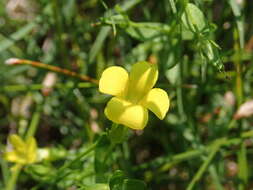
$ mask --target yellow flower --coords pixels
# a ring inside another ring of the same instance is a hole
[[[13,134],[8,138],[12,146],[12,150],[5,152],[4,155],[5,160],[12,162],[16,162],[15,163],[24,165],[29,164],[36,162],[37,158],[37,145],[36,140],[32,137],[24,141],[17,135]]]
[[[107,118],[115,123],[124,125],[133,129],[139,130],[143,129],[146,125],[148,120],[148,109],[154,113],[158,118],[162,120],[165,116],[169,108],[170,101],[168,96],[166,92],[159,88],[153,88],[158,78],[158,69],[156,64],[152,64],[144,61],[142,62],[138,62],[133,66],[129,76],[127,71],[121,67],[117,66],[112,66],[106,69],[102,74],[101,78],[99,82],[99,91],[106,94],[115,96],[107,103],[105,110],[105,114]]]

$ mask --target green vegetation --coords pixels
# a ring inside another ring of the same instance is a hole
[[[253,189],[252,163],[253,141],[252,115],[253,115],[252,87],[253,12],[253,1],[239,0],[163,0],[159,1],[145,0],[120,0],[116,1],[90,0],[18,0],[1,0],[0,5],[0,182],[0,189],[16,190],[54,190],[58,189],[75,190],[205,190]],[[110,66],[120,66],[130,71],[134,64],[140,61],[147,61],[158,66],[159,76],[155,87],[163,89],[168,93],[170,100],[170,108],[164,120],[159,120],[153,113],[149,112],[149,120],[144,130],[134,130],[111,122],[104,113],[104,108],[112,96],[103,94],[99,90],[98,82],[104,70]]]

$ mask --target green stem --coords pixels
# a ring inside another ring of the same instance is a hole
[[[89,147],[86,151],[82,153],[73,160],[69,162],[60,168],[57,173],[61,173],[63,171],[67,168],[68,168],[72,165],[77,161],[81,159],[95,149],[97,145],[97,143],[95,143],[90,147]]]
[[[248,168],[247,155],[247,151],[245,143],[242,142],[240,145],[240,150],[238,152],[237,156],[239,167],[239,171],[238,176],[240,180],[239,186],[239,190],[244,190],[246,185],[247,185],[248,179]]]
[[[98,143],[97,141],[96,143],[95,143],[84,152],[82,153],[73,160],[63,165],[58,171],[56,176],[57,176],[54,181],[55,182],[59,181],[67,175],[60,175],[65,172],[63,171],[71,166],[77,161],[81,159],[87,155],[88,154],[95,149]]]
[[[179,65],[178,82],[178,86],[176,91],[177,93],[177,102],[179,115],[181,116],[183,122],[184,121],[185,121],[186,118],[184,110],[183,95],[183,90],[181,86],[182,86],[182,64],[180,61]]]
[[[19,165],[16,165],[15,169],[11,174],[10,178],[9,179],[5,190],[14,190],[15,188],[18,177],[22,168],[22,165],[18,164]]]
[[[242,51],[244,47],[242,47],[240,46],[239,33],[239,29],[235,29],[234,32],[234,52],[235,50],[234,59],[234,63],[236,71],[235,86],[236,97],[238,102],[237,103],[238,108],[242,103],[243,101],[243,86],[242,73],[241,60]]]
[[[210,153],[209,154],[207,158],[201,166],[198,171],[193,178],[187,187],[187,190],[192,190],[197,182],[199,181],[204,173],[215,156],[221,146],[224,142],[222,142],[226,140],[225,139],[221,139],[216,142],[215,143],[212,148]]]
[[[216,190],[223,190],[223,188],[221,180],[214,165],[215,164],[209,166],[209,172],[212,178],[213,182],[214,186],[215,184]]]
[[[178,37],[179,42],[178,43],[181,47],[178,47],[178,52],[177,52],[179,64],[178,62],[178,77],[177,83],[178,87],[177,88],[177,99],[178,111],[182,119],[182,121],[184,121],[186,120],[186,116],[184,108],[183,90],[182,86],[183,82],[183,68],[182,51],[182,37],[180,34]],[[182,33],[182,26],[180,22],[180,30]]]
[[[7,183],[9,176],[10,173],[8,167],[7,163],[4,159],[0,158],[0,162],[2,175],[4,187],[5,186],[7,185]],[[1,147],[0,147],[1,150],[3,148]]]
[[[139,165],[135,167],[134,166],[134,171],[141,169],[145,169],[150,167],[154,168],[158,167],[160,172],[165,172],[171,168],[173,166],[181,162],[192,159],[197,158],[206,153],[211,151],[212,148],[214,143],[218,141],[218,142],[222,142],[222,146],[229,147],[233,145],[237,145],[243,142],[245,140],[243,139],[252,138],[253,136],[253,129],[249,131],[243,132],[239,137],[235,138],[227,139],[223,137],[218,139],[206,146],[200,149],[192,150],[181,153],[173,156],[169,155],[168,157],[160,157],[150,162]]]
[[[240,41],[239,37],[240,33],[239,28],[238,28],[234,30],[234,50],[235,52],[234,63],[236,71],[235,85],[235,89],[237,102],[237,108],[239,108],[241,104],[242,104],[244,100],[243,93],[243,89],[242,70],[242,61],[241,63],[242,46],[242,42],[240,46]],[[237,157],[239,168],[238,176],[239,180],[238,190],[244,190],[246,186],[248,179],[248,173],[247,164],[248,166],[247,157],[247,150],[244,144],[245,143],[242,143],[238,152]],[[242,121],[239,121],[237,126],[240,133],[243,129],[242,128]],[[243,39],[244,38],[240,39],[243,40]]]
[[[59,1],[60,0],[53,0],[53,10],[55,19],[56,31],[57,32],[56,36],[57,42],[57,46],[59,50],[59,54],[58,55],[64,66],[67,67],[67,53],[66,48],[63,41],[62,36],[63,38],[63,26],[61,12],[61,5]]]
[[[46,87],[43,86],[45,85],[40,84],[36,84],[26,85],[21,84],[17,85],[5,85],[0,87],[0,92],[10,92],[25,91],[29,91],[40,90]],[[56,85],[52,88],[60,89],[64,89],[79,88],[89,88],[95,86],[94,84],[87,82],[81,82],[76,84],[74,83],[70,83],[66,84],[60,83],[54,84]]]
[[[111,143],[107,151],[107,154],[105,155],[104,162],[105,163],[111,154],[113,150],[116,146],[117,144],[121,144],[126,141],[127,134],[129,130],[127,127],[114,123],[113,123],[108,135],[108,136],[110,139]]]
[[[37,105],[37,109],[34,113],[32,117],[32,119],[26,135],[26,139],[30,139],[28,138],[33,137],[37,129],[37,127],[39,123],[41,114],[40,109],[41,105]]]

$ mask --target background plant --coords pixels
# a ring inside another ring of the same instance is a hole
[[[252,39],[252,16],[253,2],[234,0],[223,1],[209,0],[163,0],[158,2],[149,0],[105,1],[89,0],[85,1],[63,0],[20,1],[16,5],[13,0],[2,0],[0,4],[0,123],[1,175],[0,188],[4,188],[10,183],[17,184],[18,189],[155,189],[248,189],[252,188],[252,129],[252,104],[248,101],[252,99]],[[157,63],[159,67],[159,79],[157,86],[167,90],[171,100],[170,110],[166,118],[162,121],[151,115],[147,126],[144,131],[132,131],[126,136],[120,136],[121,130],[105,118],[103,110],[110,97],[99,93],[96,83],[60,73],[52,75],[48,70],[21,63],[13,66],[4,64],[11,57],[35,61],[76,72],[80,76],[88,76],[98,80],[103,70],[109,66],[116,65],[129,69],[135,62],[146,60]],[[13,172],[9,169],[13,166],[2,158],[2,154],[6,149],[8,134],[15,133],[22,137],[35,136],[39,147],[50,154],[38,163],[26,165],[20,172],[16,180],[12,181]]]

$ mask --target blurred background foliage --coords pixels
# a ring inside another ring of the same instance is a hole
[[[50,151],[48,158],[38,163],[26,166],[21,172],[17,184],[17,189],[57,189],[110,190],[175,189],[253,189],[252,178],[252,117],[252,67],[253,0],[229,0],[225,1],[211,0],[163,0],[159,1],[145,0],[106,1],[98,0],[0,0],[0,154],[5,152],[8,134],[17,133],[23,137],[31,128],[40,147]],[[171,106],[166,118],[162,122],[151,114],[148,125],[143,131],[131,131],[127,139],[112,149],[110,131],[111,122],[106,119],[103,112],[106,103],[110,97],[99,93],[95,84],[65,75],[52,73],[47,70],[25,65],[12,66],[4,64],[6,60],[13,57],[37,61],[67,69],[98,79],[105,68],[112,65],[117,65],[129,69],[137,61],[147,60],[159,64],[159,79],[157,86],[167,90],[171,100]],[[1,170],[0,188],[4,189],[12,174],[9,164],[0,156]],[[48,83],[55,86],[47,88]],[[95,151],[90,151],[95,146]]]

